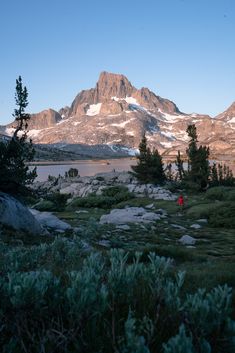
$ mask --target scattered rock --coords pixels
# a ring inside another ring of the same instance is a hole
[[[101,241],[97,242],[97,244],[105,247],[110,247],[111,245],[110,241],[108,240],[99,240]]]
[[[200,229],[201,227],[202,226],[198,224],[194,224],[189,227],[195,229]]]
[[[183,245],[194,245],[196,243],[196,239],[188,235],[183,235],[179,240],[179,242]]]
[[[153,209],[154,208],[154,204],[152,203],[153,204],[146,205],[145,208],[149,209]]]
[[[171,224],[172,227],[180,230],[186,230],[186,228],[182,226],[175,224]]]
[[[124,171],[120,172],[113,171],[106,173],[100,173],[93,176],[87,177],[65,178],[62,177],[55,180],[43,182],[37,182],[32,185],[32,188],[37,190],[39,192],[46,194],[48,191],[53,192],[59,192],[63,194],[69,194],[73,197],[83,197],[87,196],[91,193],[96,193],[97,195],[101,195],[104,188],[106,188],[110,186],[123,185],[127,187],[129,191],[134,193],[137,197],[143,197],[147,196],[154,199],[159,200],[176,200],[176,196],[166,189],[162,187],[151,184],[139,184],[137,180],[129,173]]]
[[[201,223],[208,223],[208,220],[206,219],[199,219],[197,220],[196,221],[196,222]]]

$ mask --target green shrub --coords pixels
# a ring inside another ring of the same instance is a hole
[[[195,219],[205,218],[209,219],[209,217],[213,215],[219,209],[223,203],[221,202],[218,202],[214,203],[208,203],[198,204],[189,208],[187,211],[187,215]]]
[[[216,209],[214,213],[212,213],[209,217],[209,224],[215,227],[231,228],[235,229],[235,202],[233,203],[225,203],[220,207]]]
[[[34,208],[40,211],[53,211],[55,210],[55,206],[53,202],[48,200],[42,200],[40,201],[33,206],[33,208]]]
[[[77,198],[73,199],[71,203],[67,206],[67,210],[72,210],[78,208],[94,208],[92,207],[102,208],[106,209],[111,207],[115,198],[107,196],[99,195],[89,195],[89,196],[81,198]]]
[[[65,178],[73,178],[79,176],[78,171],[78,169],[74,168],[70,168],[69,170],[65,172]]]
[[[184,283],[184,272],[172,273],[172,260],[151,253],[142,261],[142,253],[137,253],[133,256],[121,250],[114,249],[103,254],[92,252],[86,255],[78,238],[71,239],[57,238],[52,244],[29,247],[23,247],[13,250],[0,243],[1,265],[0,290],[0,305],[1,333],[0,340],[1,351],[14,353],[23,352],[94,353],[101,352],[144,353],[155,352],[174,353],[205,352],[209,346],[214,353],[234,353],[233,335],[235,335],[235,324],[231,319],[231,289],[227,286],[220,286],[208,292],[202,289],[185,296],[181,295]]]
[[[127,193],[129,192],[127,187],[123,186],[114,186],[110,187],[103,189],[102,193],[105,197],[106,196],[114,197],[121,193],[124,194],[122,193]]]
[[[235,187],[217,186],[218,187],[213,187],[207,190],[205,197],[206,198],[210,200],[230,201],[235,201]]]
[[[105,180],[104,177],[100,176],[98,176],[97,175],[96,180],[100,181],[104,181]]]
[[[113,187],[107,188],[103,190],[102,195],[97,195],[94,193],[88,195],[88,196],[81,198],[76,198],[72,200],[72,202],[68,205],[67,209],[70,210],[81,207],[84,208],[92,208],[94,207],[99,208],[108,209],[120,202],[128,200],[134,198],[134,194],[129,192],[127,188],[122,186],[116,186],[118,187]]]
[[[209,224],[213,227],[230,228],[235,228],[235,202],[228,202],[218,201],[214,203],[210,203],[200,204],[190,207],[187,211],[188,216],[193,218],[194,219],[204,218],[208,219]],[[216,195],[220,194],[216,192]]]
[[[70,196],[71,195],[58,193],[57,192],[55,193],[53,193],[47,196],[47,200],[53,203],[54,207],[53,207],[52,211],[63,211],[65,209],[66,203]]]

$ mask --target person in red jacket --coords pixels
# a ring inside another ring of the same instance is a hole
[[[183,210],[184,206],[184,200],[183,195],[180,195],[177,201],[177,204],[179,205],[181,212]]]

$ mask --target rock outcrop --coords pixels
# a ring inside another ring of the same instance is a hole
[[[146,211],[144,208],[140,207],[127,207],[124,209],[114,209],[108,214],[101,216],[100,220],[100,224],[110,224],[108,223],[119,225],[124,225],[127,223],[149,223],[157,221],[161,219],[162,215],[157,213],[151,212]]]
[[[138,197],[147,197],[157,200],[175,200],[176,196],[166,189],[162,187],[151,184],[139,184],[133,176],[127,172],[112,172],[108,173],[100,173],[90,177],[61,178],[57,179],[56,186],[54,181],[38,182],[34,183],[32,187],[36,189],[40,193],[45,194],[49,192],[59,192],[62,194],[66,194],[71,196],[71,198],[78,197],[85,197],[92,193],[99,195],[101,195],[104,189],[108,187],[113,186],[122,185],[127,187],[129,191],[133,193]]]

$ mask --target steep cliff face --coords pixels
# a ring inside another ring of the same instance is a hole
[[[181,112],[174,102],[157,95],[147,88],[136,89],[124,75],[102,72],[95,87],[88,90],[81,91],[75,98],[70,107],[61,108],[59,113],[49,109],[37,114],[33,114],[29,124],[30,134],[35,143],[48,144],[60,143],[73,145],[77,144],[96,145],[106,145],[115,150],[116,146],[125,146],[122,148],[137,148],[144,133],[146,134],[150,146],[158,148],[160,152],[166,155],[175,155],[179,149],[185,151],[188,141],[186,130],[188,125],[194,123],[197,128],[200,143],[208,145],[213,153],[220,154],[235,154],[235,101],[229,108],[214,119],[207,115],[193,114],[186,114]]]
[[[131,102],[131,98],[138,100],[139,105],[143,106],[147,109],[157,109],[164,112],[171,113],[180,113],[176,105],[172,102],[166,99],[157,96],[147,88],[136,89],[124,75],[110,73],[106,72],[102,72],[97,83],[95,88],[88,90],[81,91],[76,97],[72,103],[69,113],[70,116],[80,115],[84,106],[84,105],[88,106],[97,104],[102,102],[103,110],[108,111],[109,107],[112,107],[111,102],[112,100],[119,101],[120,104],[124,104],[129,98],[129,102]],[[117,111],[121,108],[116,104]],[[107,104],[107,108],[105,107]]]

